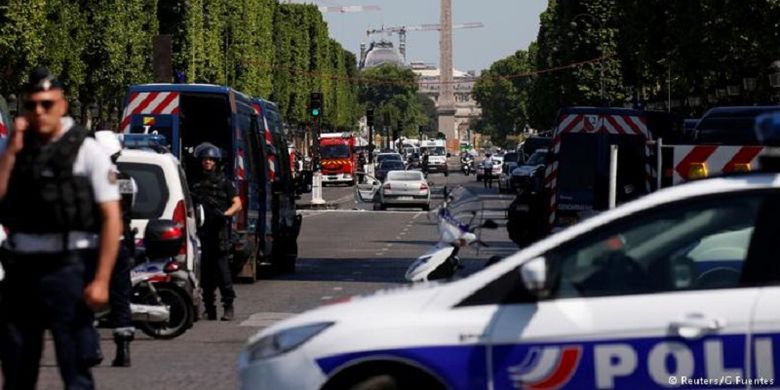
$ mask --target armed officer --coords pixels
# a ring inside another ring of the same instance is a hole
[[[131,176],[117,168],[117,161],[121,153],[122,147],[115,133],[109,130],[95,132],[94,137],[110,157],[112,162],[112,170],[117,176],[121,198],[121,209],[123,233],[119,250],[111,280],[109,298],[109,321],[113,329],[113,336],[116,347],[116,354],[111,366],[118,367],[127,367],[131,366],[130,351],[130,342],[134,340],[135,329],[132,323],[132,314],[130,306],[130,300],[132,292],[131,272],[135,250],[135,232],[131,226],[131,213],[135,197],[138,190],[136,183]]]
[[[195,202],[203,206],[206,218],[203,225],[198,231],[202,246],[201,275],[201,283],[206,316],[208,320],[216,320],[215,289],[219,288],[224,311],[221,320],[226,321],[232,320],[234,316],[234,305],[235,293],[233,289],[228,259],[230,246],[229,233],[229,219],[242,210],[240,198],[236,195],[234,187],[227,179],[217,165],[221,161],[222,157],[220,150],[214,145],[205,142],[195,148],[194,153],[196,158],[200,160],[201,166],[201,175],[192,185],[192,195]]]
[[[93,389],[95,384],[89,368],[101,362],[99,336],[93,325],[93,311],[108,303],[110,277],[117,254],[121,232],[119,193],[109,157],[87,131],[66,115],[68,106],[61,83],[46,70],[38,69],[31,74],[24,95],[24,116],[16,119],[14,132],[6,150],[0,159],[0,221],[9,231],[9,237],[4,244],[6,276],[0,306],[0,344],[5,389],[34,389],[37,379],[45,329],[50,330],[53,337],[60,373],[66,389]]]

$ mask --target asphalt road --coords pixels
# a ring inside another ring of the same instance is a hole
[[[303,226],[299,242],[299,261],[296,273],[250,284],[237,284],[236,320],[232,322],[200,321],[184,335],[174,340],[153,340],[140,333],[132,344],[132,368],[114,368],[109,365],[115,351],[110,330],[101,330],[103,349],[106,356],[105,363],[93,370],[99,389],[228,389],[237,387],[237,356],[247,338],[260,329],[286,317],[311,309],[340,297],[370,293],[374,291],[403,284],[404,272],[414,259],[436,243],[438,236],[436,227],[423,211],[395,209],[373,212],[371,205],[355,203],[352,187],[325,187],[323,193],[325,200],[336,204],[336,210],[302,210]],[[510,196],[497,194],[497,190],[484,190],[473,176],[465,177],[459,173],[451,173],[449,177],[438,174],[428,175],[434,193],[446,185],[450,189],[462,184],[480,195],[486,216],[497,221],[500,229],[483,232],[482,238],[490,247],[479,250],[469,249],[461,252],[466,268],[460,275],[465,276],[481,268],[489,256],[512,254],[516,248],[507,236],[503,211],[511,200]],[[61,388],[52,343],[47,341],[38,388]],[[441,195],[435,193],[433,207],[441,201]],[[305,195],[299,202],[303,204],[311,200]]]

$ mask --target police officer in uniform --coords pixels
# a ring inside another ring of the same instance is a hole
[[[221,320],[226,321],[232,320],[234,316],[233,301],[235,297],[235,293],[233,289],[228,259],[230,246],[229,235],[229,219],[242,210],[241,200],[236,194],[232,184],[227,179],[217,165],[221,161],[222,157],[220,150],[215,145],[204,143],[195,148],[194,152],[195,156],[201,163],[200,177],[191,185],[191,191],[194,201],[202,205],[206,216],[203,226],[198,231],[202,246],[201,277],[201,283],[205,308],[205,315],[208,320],[216,320],[215,289],[219,288],[224,311]]]
[[[14,132],[6,150],[0,158],[0,221],[10,232],[4,244],[6,276],[0,306],[0,346],[5,389],[32,389],[36,385],[45,329],[50,330],[53,337],[60,374],[67,389],[93,389],[95,384],[89,368],[101,361],[99,337],[94,327],[92,310],[96,310],[108,303],[110,277],[117,254],[121,232],[119,194],[115,178],[110,173],[111,164],[108,156],[88,132],[66,116],[68,106],[62,86],[49,72],[39,68],[31,74],[24,96],[24,116],[16,119]]]
[[[131,226],[131,213],[137,188],[135,181],[128,174],[121,171],[117,168],[116,163],[121,153],[122,148],[117,136],[112,130],[96,131],[94,137],[110,157],[112,162],[112,170],[117,176],[121,198],[122,224],[123,234],[110,285],[109,303],[110,307],[109,321],[113,329],[113,335],[116,346],[116,354],[111,366],[118,367],[129,367],[131,364],[129,344],[134,339],[135,329],[132,323],[132,314],[130,306],[130,300],[132,292],[131,272],[135,250],[135,232]]]

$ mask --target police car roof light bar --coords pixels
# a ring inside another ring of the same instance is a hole
[[[160,134],[124,134],[121,140],[124,148],[129,149],[150,149],[159,153],[168,152],[167,141],[164,135]]]

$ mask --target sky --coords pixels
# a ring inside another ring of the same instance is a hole
[[[539,27],[539,15],[547,7],[547,0],[452,0],[453,12],[453,23],[480,22],[484,24],[483,28],[453,30],[453,63],[455,68],[463,71],[487,69],[492,63],[521,49],[526,49],[530,43],[536,39]],[[317,0],[316,4],[325,6],[374,5],[381,7],[381,11],[369,11],[358,13],[328,13],[324,15],[332,37],[341,43],[344,48],[359,56],[359,43],[372,41],[366,36],[366,30],[383,26],[414,25],[440,23],[440,0]],[[407,32],[407,61],[421,61],[437,65],[439,61],[438,45],[439,37],[438,31]],[[398,35],[372,35],[373,41],[382,38],[391,40],[397,49]]]

